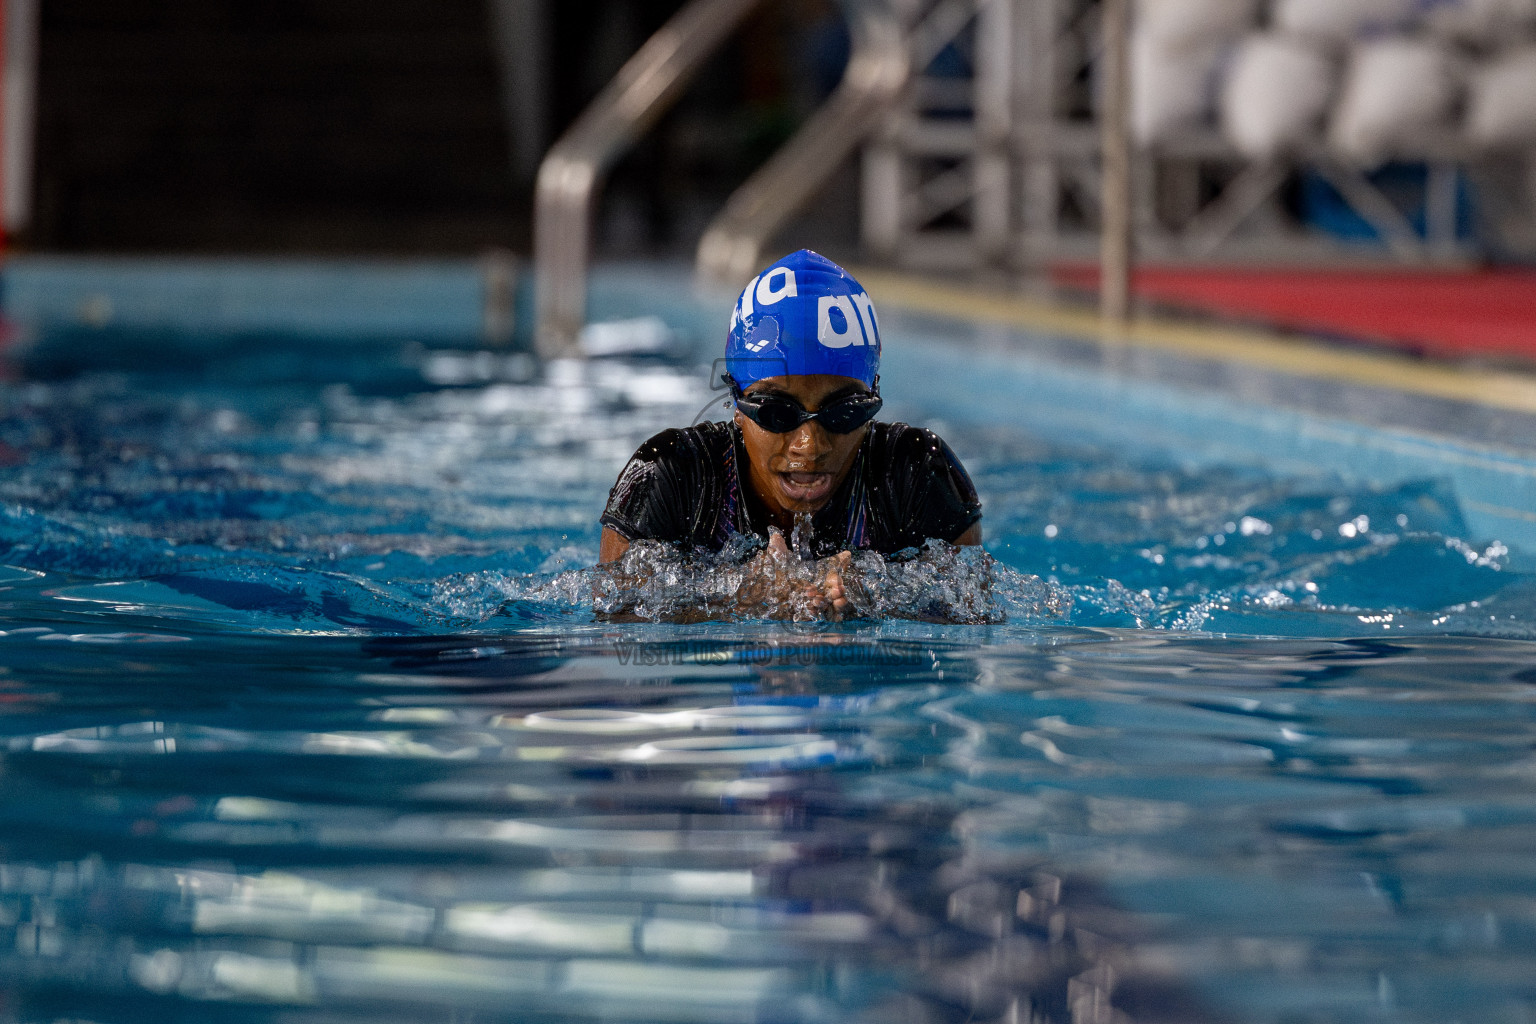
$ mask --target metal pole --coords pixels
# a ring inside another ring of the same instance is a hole
[[[1020,253],[1027,266],[1047,261],[1058,247],[1060,186],[1057,156],[1056,120],[1058,111],[1061,20],[1061,0],[1017,0],[1017,15],[1023,24],[1019,76],[1021,110],[1020,137],[1023,144],[1023,162],[1020,182],[1023,216],[1023,229]]]
[[[1129,319],[1132,254],[1132,212],[1131,141],[1129,135],[1129,37],[1130,0],[1103,0],[1103,46],[1101,124],[1103,156],[1101,271],[1101,313],[1106,325],[1124,325]]]
[[[1013,109],[1015,56],[1012,0],[980,0],[976,26],[974,106],[978,143],[974,167],[973,234],[984,261],[1000,264],[1005,261],[1012,230],[1010,183],[1011,133],[1014,117]]]

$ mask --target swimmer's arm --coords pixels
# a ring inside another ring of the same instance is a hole
[[[619,561],[629,549],[631,542],[609,527],[604,527],[601,535],[599,557],[599,564]]]
[[[981,523],[977,522],[971,526],[952,542],[957,546],[979,546],[983,541]]]
[[[633,612],[634,604],[625,598],[625,591],[632,591],[645,583],[647,576],[625,574],[618,564],[631,547],[631,541],[611,528],[604,526],[601,534],[599,554],[599,566],[614,565],[614,571],[600,575],[594,579],[593,593],[596,617],[599,621],[623,623],[654,621]],[[711,617],[707,609],[680,606],[664,620],[680,623],[704,621]]]

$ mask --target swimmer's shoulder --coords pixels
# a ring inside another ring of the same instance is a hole
[[[632,459],[644,463],[671,463],[718,458],[734,442],[734,424],[712,421],[681,428],[668,428],[648,439],[637,449]]]
[[[937,459],[944,462],[954,461],[954,457],[948,446],[938,434],[931,430],[897,421],[893,422],[875,422],[870,425],[870,453],[876,463],[883,466],[919,466],[926,465]]]
[[[700,511],[720,509],[727,482],[725,455],[733,438],[731,425],[711,422],[690,427],[664,430],[642,443],[628,462],[611,491],[600,522],[626,540],[648,539],[693,545],[707,543],[712,525]]]
[[[934,431],[900,422],[872,424],[869,455],[870,459],[869,486],[882,499],[906,510],[905,515],[920,513],[925,519],[924,536],[954,537],[981,518],[981,503],[967,471],[947,443]]]

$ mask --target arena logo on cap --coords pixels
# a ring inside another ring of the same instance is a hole
[[[776,304],[786,298],[798,296],[798,284],[793,270],[785,267],[778,267],[754,278],[748,282],[741,295],[739,306],[733,309],[732,328],[738,320],[745,322],[753,316],[755,306],[764,307]]]
[[[774,317],[760,317],[744,347],[749,351],[757,353],[778,342],[780,334],[779,324]]]
[[[818,300],[818,341],[826,348],[839,348],[869,345],[879,347],[878,330],[871,301],[865,291],[853,295],[821,296]],[[857,332],[853,329],[855,322],[858,326]]]

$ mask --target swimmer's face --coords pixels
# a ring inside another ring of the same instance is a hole
[[[808,421],[785,433],[770,433],[737,410],[734,420],[741,430],[750,465],[750,478],[758,495],[773,514],[814,512],[824,506],[845,478],[869,428],[867,423],[846,434],[829,433],[817,420]],[[787,375],[760,380],[746,389],[750,393],[773,392],[795,399],[806,411],[817,412],[824,404],[852,393],[870,390],[862,381],[842,375]]]

